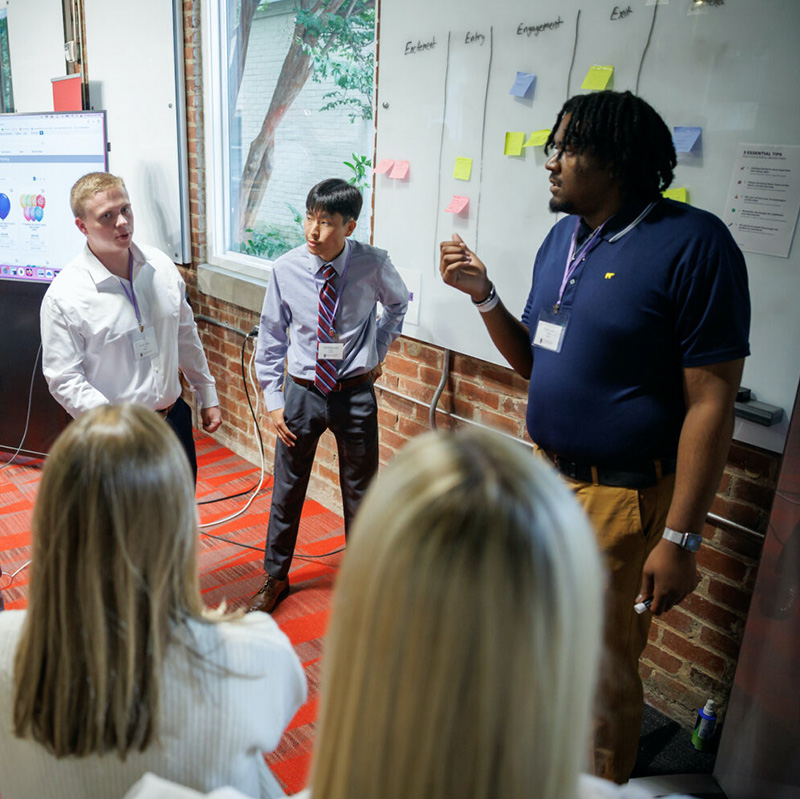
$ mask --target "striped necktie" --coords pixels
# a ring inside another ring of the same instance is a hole
[[[323,266],[321,271],[325,282],[320,292],[319,299],[317,334],[318,343],[327,343],[332,341],[334,333],[334,318],[336,306],[337,293],[333,283],[336,273],[332,264],[328,263]],[[335,362],[317,357],[314,382],[315,386],[322,394],[326,395],[335,388],[337,381],[337,367]]]

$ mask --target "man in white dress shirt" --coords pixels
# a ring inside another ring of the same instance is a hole
[[[186,296],[185,282],[174,263],[159,249],[133,244],[134,221],[130,200],[122,178],[100,172],[83,175],[72,188],[70,199],[77,226],[86,237],[86,247],[53,281],[43,299],[40,316],[43,372],[53,397],[74,417],[100,404],[134,400],[160,413],[175,431],[186,450],[196,479],[197,467],[189,406],[181,399],[180,368],[198,397],[204,431],[212,433],[221,425],[221,415],[215,387]]]

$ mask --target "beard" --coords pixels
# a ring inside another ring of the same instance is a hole
[[[552,196],[549,202],[549,210],[553,213],[561,213],[572,214],[574,211],[573,203],[567,200],[560,200]]]

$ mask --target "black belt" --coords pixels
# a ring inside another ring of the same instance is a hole
[[[663,476],[673,474],[676,469],[676,459],[665,459],[652,461],[636,465],[628,465],[618,468],[580,464],[566,460],[554,453],[541,449],[540,451],[546,456],[560,473],[576,481],[615,487],[637,489],[655,486]]]
[[[371,371],[369,371],[351,378],[344,379],[337,382],[331,391],[343,391],[367,382],[371,379]],[[307,389],[316,389],[314,381],[293,376],[290,378],[297,384]]]
[[[157,413],[165,419],[172,410],[176,406],[177,400],[165,408],[160,409],[156,409],[156,413]]]

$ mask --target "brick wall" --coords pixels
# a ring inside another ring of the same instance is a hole
[[[710,696],[725,712],[761,547],[760,537],[709,525],[705,531],[708,542],[697,556],[702,580],[696,592],[677,608],[654,622],[641,667],[647,701],[686,726],[693,724],[695,711]],[[439,348],[403,337],[393,345],[386,362],[386,373],[379,383],[380,462],[385,463],[410,439],[428,429],[428,403],[432,400],[444,366],[445,352]],[[450,375],[439,405],[445,413],[436,414],[440,428],[476,421],[514,437],[525,439],[526,383],[511,371],[457,354],[451,355]],[[204,156],[202,142],[202,82],[200,52],[199,7],[197,0],[184,0],[191,195],[192,263],[184,271],[197,311],[248,333],[257,323],[257,315],[196,292],[196,265],[205,258],[204,185]],[[712,513],[763,534],[766,530],[777,479],[779,457],[742,445],[733,445]],[[242,339],[234,333],[200,322],[200,331],[219,390],[225,423],[217,437],[230,448],[257,463],[257,448],[243,390],[239,364]],[[340,509],[335,446],[331,434],[323,435],[308,493],[331,508]],[[260,421],[265,440],[267,463],[272,464],[272,435],[262,413]]]

